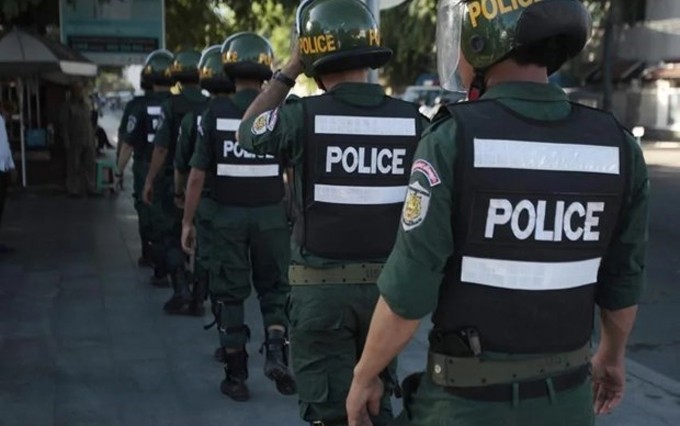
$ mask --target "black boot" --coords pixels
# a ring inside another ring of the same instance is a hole
[[[178,269],[172,274],[173,296],[165,303],[163,308],[166,313],[173,315],[190,315],[191,294],[188,281],[184,270]]]
[[[204,301],[206,300],[208,285],[206,274],[194,274],[194,284],[192,290],[192,299],[190,309],[192,315],[201,317],[205,314]]]
[[[214,351],[214,355],[213,355],[215,360],[221,363],[226,363],[226,353],[224,348],[220,346]]]
[[[159,288],[165,288],[169,287],[168,274],[160,268],[156,267],[155,266],[153,275],[150,277],[149,282],[152,286]]]
[[[153,263],[151,253],[151,246],[149,240],[142,240],[142,252],[140,257],[138,260],[138,267],[153,267]]]
[[[222,393],[228,396],[235,401],[243,402],[249,400],[250,397],[249,390],[246,384],[246,380],[248,376],[247,362],[248,356],[244,346],[240,351],[228,353],[225,349],[225,355],[226,361],[224,369],[225,373],[225,378],[221,383],[220,389]]]
[[[276,330],[266,331],[266,340],[263,346],[266,351],[266,359],[264,367],[265,376],[276,383],[276,387],[279,393],[286,395],[292,395],[296,393],[296,384],[293,375],[288,366],[288,342],[284,331]]]

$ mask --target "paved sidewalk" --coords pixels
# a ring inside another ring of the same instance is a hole
[[[0,239],[17,247],[16,254],[0,258],[0,426],[159,425],[298,425],[296,398],[280,396],[262,373],[263,357],[257,352],[263,337],[255,298],[248,301],[247,312],[253,335],[249,346],[252,401],[236,404],[217,391],[222,375],[221,366],[211,359],[217,341],[215,328],[205,332],[201,326],[212,319],[207,315],[203,319],[166,317],[160,308],[171,291],[152,288],[146,282],[149,272],[135,267],[139,251],[135,216],[129,191],[118,196],[95,199],[69,199],[59,195],[23,195],[9,200]],[[637,363],[629,363],[628,393],[623,404],[615,414],[600,419],[597,425],[656,426],[680,424],[680,384]],[[424,366],[426,331],[424,326],[400,359],[401,377]]]

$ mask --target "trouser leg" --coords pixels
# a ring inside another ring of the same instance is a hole
[[[310,422],[319,421],[340,425],[345,424],[346,416],[345,403],[353,375],[353,370],[363,349],[362,335],[366,333],[364,321],[360,318],[362,314],[356,310],[356,306],[363,303],[366,296],[366,290],[361,288],[369,285],[328,284],[330,285],[293,286],[290,299],[291,341],[292,367],[297,381],[301,419]],[[371,418],[372,424],[382,426],[391,424],[392,420],[389,398],[382,401],[379,415]]]
[[[0,225],[1,227],[3,212],[4,212],[5,202],[7,196],[10,178],[10,172],[0,172]]]
[[[243,401],[249,399],[249,391],[245,382],[248,376],[247,365],[247,354],[245,350],[245,345],[250,335],[249,330],[245,323],[244,304],[251,292],[250,275],[250,264],[247,229],[244,222],[237,220],[230,222],[225,218],[226,223],[213,226],[214,245],[220,248],[211,254],[211,272],[209,282],[211,296],[214,301],[215,310],[220,346],[225,364],[224,368],[225,378],[221,384],[221,392],[233,399],[239,401]]]
[[[265,352],[265,359],[264,372],[267,377],[275,382],[278,391],[286,396],[296,393],[296,386],[295,381],[288,365],[288,322],[284,311],[284,307],[290,291],[287,275],[290,256],[290,242],[288,229],[284,220],[278,228],[263,230],[259,223],[251,227],[251,260],[253,268],[253,283],[258,296],[265,329],[265,341],[263,345]]]

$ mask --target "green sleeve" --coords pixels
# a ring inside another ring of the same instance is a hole
[[[648,217],[649,183],[647,169],[641,149],[633,137],[628,137],[628,142],[631,148],[632,155],[631,162],[631,179],[630,190],[622,211],[618,233],[614,236],[607,254],[604,258],[600,269],[596,291],[596,301],[598,306],[610,310],[617,310],[632,306],[639,302],[645,281],[645,260],[648,237]]]
[[[173,117],[171,104],[171,100],[170,98],[163,102],[161,107],[161,111],[158,128],[154,140],[154,145],[167,149],[171,146],[172,122]]]
[[[202,116],[202,120],[200,126],[198,126],[196,134],[196,143],[194,151],[189,164],[193,168],[203,171],[207,171],[214,163],[214,150],[212,144],[215,126],[215,118],[213,113],[208,109]]]
[[[138,103],[136,98],[128,102],[124,110],[120,123],[118,131],[118,141],[131,145],[133,145],[133,136],[135,132],[141,125],[139,118],[136,113]]]
[[[413,161],[421,160],[423,173],[413,169],[395,245],[378,280],[378,286],[383,297],[394,312],[405,319],[419,319],[432,312],[437,304],[440,286],[443,280],[445,267],[454,250],[451,225],[452,197],[454,185],[453,172],[455,157],[454,144],[450,143],[451,135],[455,135],[455,123],[451,118],[435,125],[426,132],[420,142]]]
[[[304,115],[303,102],[292,102],[243,121],[239,128],[239,144],[242,148],[257,154],[281,155],[293,161],[301,160],[303,154],[304,122]]]
[[[175,167],[180,173],[187,174],[190,170],[189,162],[192,154],[192,141],[191,139],[196,137],[195,127],[196,125],[196,113],[190,112],[183,117],[180,127],[175,155],[174,164]]]

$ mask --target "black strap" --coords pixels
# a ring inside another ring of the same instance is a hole
[[[342,418],[338,418],[326,420],[318,420],[310,422],[310,426],[346,426],[348,425],[348,421],[346,417],[340,417]]]
[[[454,387],[447,387],[443,388],[446,392],[458,397],[482,401],[496,402],[513,401],[513,383],[479,387],[468,387],[464,388]],[[575,387],[583,383],[589,375],[589,366],[587,365],[567,373],[550,377],[555,392],[561,392]],[[549,395],[548,378],[542,378],[540,379],[522,382],[517,382],[519,399],[524,399],[545,397]]]

